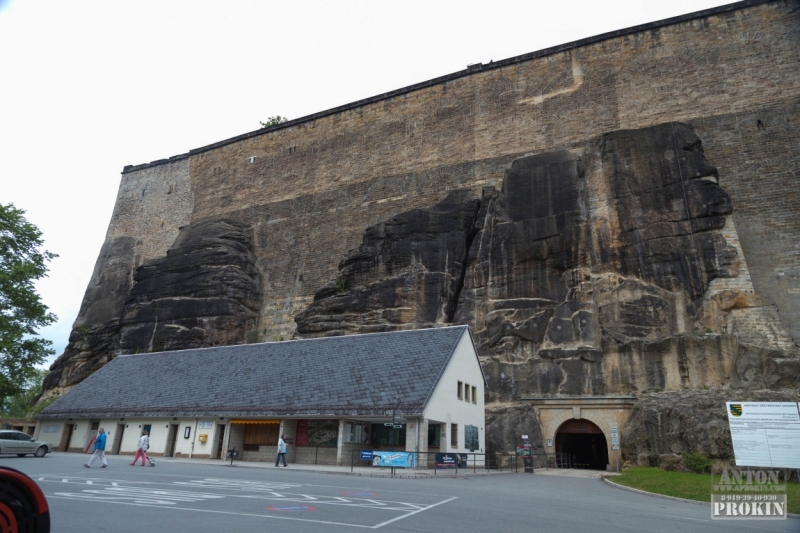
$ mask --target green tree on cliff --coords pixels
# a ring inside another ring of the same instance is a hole
[[[47,262],[58,256],[40,249],[43,243],[39,229],[24,218],[24,211],[11,204],[6,205],[0,204],[0,403],[5,403],[9,397],[24,391],[29,381],[37,375],[35,365],[43,363],[55,351],[49,348],[51,341],[35,337],[37,329],[52,323],[57,319],[41,301],[34,287],[34,282],[47,275]]]
[[[268,128],[276,126],[283,123],[288,122],[289,119],[287,117],[283,117],[278,115],[268,118],[266,122],[260,122],[262,128]]]

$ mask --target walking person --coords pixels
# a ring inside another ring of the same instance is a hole
[[[282,458],[284,468],[288,466],[286,462],[286,453],[287,449],[285,439],[285,434],[280,436],[278,443],[277,455],[275,465],[277,468]]]
[[[137,450],[133,460],[129,465],[133,467],[140,456],[142,461],[142,466],[146,466],[146,452],[149,448],[149,436],[146,430],[142,430],[142,435],[139,440],[137,444]]]
[[[92,456],[84,466],[90,468],[91,466],[98,457],[101,459],[102,464],[101,468],[104,468],[108,466],[107,460],[105,456],[106,436],[103,428],[99,428],[94,447],[94,452]]]

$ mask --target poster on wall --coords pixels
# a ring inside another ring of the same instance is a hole
[[[727,414],[730,427],[736,466],[787,468],[800,468],[800,404],[793,402],[726,402]]]
[[[303,447],[308,446],[308,420],[298,420],[296,429],[295,440],[295,445]]]
[[[313,447],[325,447],[336,448],[338,445],[338,434],[339,424],[338,420],[320,420],[316,421],[308,421],[308,446]]]
[[[465,447],[471,452],[476,452],[480,448],[479,437],[479,427],[472,425],[465,425]]]

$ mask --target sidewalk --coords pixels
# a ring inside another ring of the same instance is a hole
[[[391,478],[427,478],[492,476],[514,474],[524,474],[521,464],[518,472],[511,470],[489,470],[479,467],[475,468],[447,469],[410,469],[394,468],[394,475],[390,468],[381,467],[355,466],[351,469],[350,465],[331,465],[290,463],[288,467],[275,467],[273,462],[260,462],[233,460],[233,468],[250,468],[290,470],[326,474]],[[574,469],[542,469],[534,470],[534,475],[557,476],[580,478],[601,478],[620,474],[602,471]],[[157,466],[166,463],[179,463],[198,464],[231,468],[231,460],[187,458],[189,457],[160,457],[153,457]],[[73,453],[59,452],[50,452],[55,455],[78,455]],[[130,461],[130,456],[120,456],[112,455],[107,458],[123,457]]]
[[[567,477],[588,478],[597,479],[621,475],[619,473],[595,470],[575,469],[537,469],[534,474],[538,475],[561,476]]]
[[[525,473],[521,465],[518,472],[511,470],[487,470],[481,467],[456,469],[419,469],[421,470],[394,468],[394,475],[389,468],[355,466],[352,471],[349,465],[341,465],[289,464],[288,469],[319,473],[373,477],[419,478],[489,476]],[[621,475],[615,472],[579,469],[542,469],[534,470],[534,475],[557,476],[594,479]],[[201,464],[230,466],[230,460],[225,461],[206,459],[168,458],[159,458],[155,460],[196,463]],[[276,468],[273,463],[265,462],[235,461],[233,467],[268,468]]]
[[[273,462],[260,462],[233,460],[233,468],[251,468],[288,470],[327,474],[345,475],[369,477],[404,478],[420,478],[482,476],[505,474],[511,474],[515,472],[506,470],[501,472],[494,470],[489,471],[479,467],[475,469],[439,469],[435,471],[431,469],[411,469],[395,468],[393,475],[390,468],[355,466],[351,469],[350,465],[330,465],[289,463],[288,467],[275,467]],[[231,460],[185,458],[181,457],[159,457],[154,458],[157,466],[167,463],[181,463],[198,464],[231,468]],[[61,452],[51,452],[59,455],[67,453]],[[106,456],[110,458],[118,456]]]

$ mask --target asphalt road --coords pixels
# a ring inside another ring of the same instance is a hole
[[[301,472],[290,468],[258,468],[159,461],[156,467],[128,466],[129,457],[109,456],[109,468],[83,468],[87,455],[55,453],[42,458],[0,456],[0,465],[13,467],[31,476],[40,485],[49,503],[54,533],[112,532],[116,533],[243,532],[329,532],[377,529],[386,532],[519,532],[620,533],[673,532],[686,533],[800,531],[800,520],[736,522],[711,520],[709,507],[640,495],[608,486],[599,480],[523,474],[432,479],[389,479]]]

